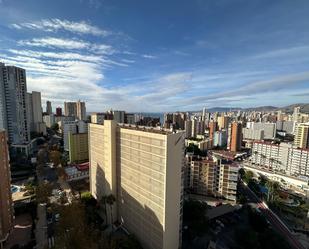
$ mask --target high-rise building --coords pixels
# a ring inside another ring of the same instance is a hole
[[[296,127],[294,141],[294,145],[299,148],[303,148],[304,149],[309,148],[309,123],[299,123],[301,124],[297,124]]]
[[[30,140],[30,131],[29,116],[27,108],[28,104],[27,98],[27,94],[26,73],[24,69],[12,66],[6,66],[2,63],[0,63],[0,129],[5,129],[8,133],[9,142],[12,144],[27,144]]]
[[[76,102],[64,102],[64,115],[66,116],[70,116],[77,117],[77,107]]]
[[[125,121],[125,111],[121,111],[115,110],[117,111],[112,111],[113,115],[113,119],[118,123],[124,123]]]
[[[242,138],[242,124],[238,122],[234,122],[230,124],[229,133],[228,132],[229,138],[229,147],[228,147],[230,151],[235,152],[239,151],[241,150]]]
[[[214,121],[210,121],[212,122],[209,122],[209,135],[210,139],[213,139],[214,133],[214,132],[218,131],[218,123]]]
[[[107,215],[108,222],[118,220],[130,232],[136,236],[144,248],[151,249],[177,249],[181,247],[182,210],[183,184],[184,132],[175,133],[153,128],[134,128],[127,125],[120,126],[114,121],[105,120],[104,125],[90,124],[89,128],[90,172],[91,192],[95,198],[99,200],[106,195],[113,194],[117,200],[112,209],[112,215]]]
[[[79,120],[81,120],[85,121],[87,119],[86,112],[86,107],[85,102],[81,102],[79,99],[76,103],[76,109],[77,115],[76,115]]]
[[[206,115],[207,111],[205,106],[203,109],[202,116],[202,121],[206,121]]]
[[[61,107],[57,107],[56,110],[56,116],[62,116],[62,108]]]
[[[0,129],[0,187],[0,248],[2,248],[2,243],[7,239],[10,232],[13,226],[13,210],[11,192],[11,184],[10,182],[11,180],[9,162],[9,158],[6,131]]]
[[[50,115],[51,113],[52,115],[52,106],[51,101],[46,101],[46,113]]]
[[[27,113],[29,117],[30,130],[36,132],[45,134],[46,132],[46,127],[44,123],[43,122],[42,111],[41,98],[41,94],[42,93],[33,91],[32,93],[27,93]]]
[[[69,150],[69,154],[70,162],[73,163],[71,162],[79,163],[84,162],[89,160],[88,140],[88,133],[80,133],[72,134],[70,131],[68,135]]]
[[[218,126],[219,130],[224,129],[228,129],[228,116],[220,116],[217,118],[218,122]]]
[[[185,124],[186,138],[188,138],[192,137],[192,120],[187,120],[186,119]]]
[[[295,122],[299,122],[300,114],[300,107],[298,106],[296,107],[294,107],[293,116],[293,121]]]

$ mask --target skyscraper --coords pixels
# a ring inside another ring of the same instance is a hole
[[[294,145],[299,148],[303,148],[304,149],[309,148],[309,123],[299,123],[301,124],[297,124],[295,132]]]
[[[0,63],[0,129],[5,129],[8,133],[9,142],[12,144],[24,144],[30,142],[30,132],[29,115],[27,109],[27,94],[26,73],[24,69],[12,66],[6,66],[2,63]]]
[[[209,124],[209,135],[210,139],[212,139],[214,135],[214,131],[215,133],[218,129],[218,123],[214,121],[211,121]]]
[[[103,125],[89,124],[90,175],[91,189],[93,196],[99,200],[106,195],[113,194],[117,200],[113,207],[112,215],[107,215],[108,222],[119,220],[127,230],[135,235],[146,249],[178,249],[181,245],[182,206],[183,186],[183,166],[184,132],[174,133],[151,128],[139,128],[117,125],[114,120],[105,120]]]
[[[13,210],[11,193],[10,180],[11,180],[10,175],[9,158],[7,142],[7,138],[6,131],[0,129],[0,187],[0,249],[1,247],[1,243],[6,240],[13,225]]]
[[[218,117],[218,126],[219,130],[226,129],[228,129],[228,117],[226,116],[222,116]]]
[[[64,115],[67,116],[72,116],[77,117],[77,107],[76,102],[64,102]]]
[[[52,106],[50,101],[46,101],[46,113],[50,115],[51,113],[52,115]]]
[[[87,118],[86,113],[86,109],[85,102],[81,102],[79,99],[76,103],[76,109],[77,115],[76,115],[79,120],[81,120],[85,121]]]
[[[241,150],[242,138],[242,124],[238,122],[233,122],[230,126],[228,135],[229,137],[229,142],[228,147],[230,151],[235,152],[239,151]]]

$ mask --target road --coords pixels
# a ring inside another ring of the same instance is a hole
[[[268,208],[268,206],[257,197],[254,192],[249,189],[245,184],[241,184],[241,190],[249,200],[249,202],[256,204],[260,211],[267,217],[273,228],[286,238],[292,247],[292,248],[297,249],[305,249],[297,239],[291,232],[289,229],[274,212]]]

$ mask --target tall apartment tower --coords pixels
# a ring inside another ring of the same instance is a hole
[[[209,124],[209,136],[211,140],[213,137],[215,132],[218,131],[218,123],[214,121],[211,121]]]
[[[64,102],[64,115],[67,116],[72,116],[77,117],[77,107],[76,102]]]
[[[226,129],[228,129],[228,116],[221,116],[219,117],[218,118],[218,126],[219,130]]]
[[[301,124],[297,124],[295,132],[294,143],[295,146],[299,148],[303,148],[304,149],[309,148],[309,123],[299,123]]]
[[[79,120],[81,120],[85,121],[87,119],[86,112],[86,107],[85,102],[81,102],[79,99],[76,103],[76,113],[77,113],[76,115]]]
[[[46,101],[46,113],[50,115],[51,113],[52,115],[52,106],[51,101]]]
[[[242,136],[242,124],[238,122],[234,122],[230,125],[229,132],[229,136],[228,149],[233,152],[236,152],[241,150]]]
[[[24,144],[30,142],[30,132],[29,115],[27,109],[27,94],[26,73],[24,69],[12,66],[6,66],[2,63],[0,63],[0,129],[5,129],[8,133],[9,142],[12,144]]]
[[[11,193],[10,182],[11,181],[9,163],[9,158],[6,131],[0,129],[0,248],[2,248],[1,245],[7,238],[11,229],[13,225],[13,210]]]
[[[113,194],[116,198],[116,202],[113,206],[112,215],[108,214],[107,218],[109,222],[118,220],[126,229],[137,237],[145,249],[177,249],[181,247],[182,207],[183,196],[184,144],[184,132],[175,133],[146,127],[139,128],[122,125],[117,125],[116,120],[105,120],[104,125],[94,124],[89,124],[90,183],[91,194],[99,200],[106,195]]]

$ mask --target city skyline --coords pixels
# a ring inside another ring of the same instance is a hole
[[[131,3],[121,3],[95,0],[89,1],[56,1],[43,3],[34,0],[23,2],[0,0],[0,61],[26,69],[28,90],[42,92],[42,103],[49,99],[55,108],[65,102],[80,99],[86,102],[88,111],[99,111],[111,108],[130,111],[145,112],[154,112],[200,110],[203,106],[250,107],[265,105],[283,106],[296,103],[306,103],[309,95],[308,47],[309,33],[306,28],[308,21],[309,2],[301,1],[296,5],[288,1],[273,2],[261,1],[200,1],[159,3],[145,3],[138,1]]]

